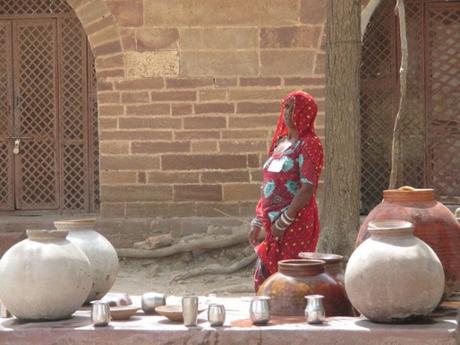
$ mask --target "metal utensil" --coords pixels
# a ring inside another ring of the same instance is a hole
[[[225,319],[226,314],[224,305],[220,304],[210,304],[208,308],[208,320],[211,326],[214,327],[219,327],[224,325]]]
[[[188,327],[197,325],[198,307],[198,297],[194,296],[188,296],[182,298],[182,306],[184,325]]]
[[[145,314],[146,313],[147,314],[155,312],[155,308],[159,306],[166,305],[166,295],[161,293],[151,292],[147,292],[149,293],[144,293],[141,298],[141,306]]]
[[[96,302],[92,304],[91,313],[91,319],[94,326],[106,326],[109,324],[111,317],[110,312],[110,308],[109,303],[103,302]]]
[[[306,307],[305,312],[306,321],[310,324],[320,324],[324,322],[325,318],[325,311],[322,302],[324,296],[320,295],[309,295],[305,297],[308,302]]]
[[[254,325],[265,325],[269,322],[270,318],[270,304],[269,306],[270,297],[266,296],[259,296],[255,297],[251,300],[250,307],[250,319]]]

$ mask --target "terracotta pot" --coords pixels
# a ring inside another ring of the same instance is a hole
[[[0,298],[8,310],[19,319],[36,321],[41,320],[55,320],[69,318],[84,302],[92,285],[90,264],[85,254],[77,247],[66,239],[67,231],[27,230],[28,238],[16,244],[7,251],[0,261]]]
[[[315,294],[324,295],[324,305],[327,316],[351,315],[351,305],[346,297],[344,288],[333,278],[329,274],[325,272],[325,261],[298,259],[296,260],[283,260],[278,263],[278,272],[269,277],[260,287],[257,294],[271,297],[270,306],[270,311],[273,316],[300,316],[304,315],[306,304],[305,296]]]
[[[344,259],[343,256],[334,254],[313,252],[299,252],[299,257],[303,259],[316,260],[320,260],[325,261],[325,271],[338,281],[339,283],[344,284],[344,272],[343,263]]]
[[[353,253],[348,262],[345,274],[345,285],[347,294],[353,306],[370,320],[378,322],[403,322],[414,317],[426,315],[433,311],[440,302],[444,288],[444,274],[441,262],[433,250],[424,242],[413,235],[414,226],[410,222],[399,220],[390,220],[386,221],[374,221],[369,223],[369,230],[371,237],[362,243]]]
[[[59,230],[69,231],[68,240],[80,248],[87,256],[91,265],[93,284],[86,300],[87,303],[100,299],[110,290],[114,283],[116,278],[119,266],[118,257],[116,251],[110,242],[103,236],[94,230],[97,219],[78,219],[80,220],[59,221],[55,222],[55,227]]]
[[[388,190],[384,191],[384,197],[382,202],[371,211],[360,228],[356,244],[357,246],[369,237],[368,226],[369,222],[374,220],[397,219],[405,220],[411,222],[415,227],[414,234],[428,244],[435,252],[443,264],[446,278],[445,295],[449,296],[455,291],[460,291],[460,224],[456,221],[455,217],[449,209],[434,199],[434,191],[431,189],[415,189],[408,187],[404,187],[398,190]]]
[[[0,233],[0,259],[6,251],[15,244],[25,239],[26,237],[26,233],[24,232],[8,232],[4,233]]]

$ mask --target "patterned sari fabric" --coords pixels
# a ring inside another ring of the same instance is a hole
[[[262,194],[256,209],[257,218],[262,219],[266,233],[265,240],[255,249],[259,258],[254,279],[256,291],[266,278],[277,271],[277,263],[281,260],[298,258],[299,251],[315,251],[319,235],[319,220],[316,199],[317,186],[323,164],[323,152],[321,143],[314,129],[314,122],[317,112],[317,106],[315,101],[307,92],[297,91],[288,95],[282,103],[280,116],[269,153],[269,158],[263,166],[263,175]],[[284,232],[283,240],[279,243],[272,235],[271,227],[275,220],[288,208],[297,192],[305,184],[310,184],[314,186],[314,192],[308,203],[297,214],[295,220]],[[282,152],[275,152],[276,145],[289,134],[284,119],[284,104],[290,96],[295,96],[295,107],[292,119],[299,134],[299,140]]]

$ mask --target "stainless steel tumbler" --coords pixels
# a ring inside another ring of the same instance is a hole
[[[219,327],[224,325],[225,319],[226,314],[224,305],[220,304],[210,304],[208,308],[208,320],[210,324],[210,326],[215,327]]]
[[[91,315],[91,319],[94,326],[107,326],[109,323],[111,318],[110,313],[110,307],[108,303],[102,302],[96,302],[92,304]]]
[[[255,297],[251,300],[250,307],[250,318],[254,325],[265,325],[269,322],[270,318],[270,307],[269,305],[270,297],[266,296],[259,296]]]
[[[189,296],[187,297],[183,297],[182,299],[182,303],[183,317],[184,325],[188,327],[197,325],[198,307],[198,297],[194,296]]]

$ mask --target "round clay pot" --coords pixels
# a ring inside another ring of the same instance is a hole
[[[312,260],[299,259],[295,260],[283,260],[278,263],[278,272],[269,277],[259,288],[257,295],[270,297],[270,311],[271,315],[280,316],[303,316],[305,311],[306,303],[305,296],[317,294],[325,296],[323,302],[325,310],[327,316],[351,315],[351,306],[345,294],[344,288],[333,278],[329,274],[325,272],[325,262],[320,260]]]
[[[69,231],[68,240],[80,248],[87,256],[91,265],[93,282],[92,287],[87,297],[86,302],[88,303],[94,300],[100,299],[110,290],[114,283],[116,278],[119,266],[118,257],[116,251],[110,242],[103,236],[94,230],[96,219],[79,219],[81,220],[58,221],[54,223],[55,227],[59,230],[64,230]]]
[[[16,244],[7,251],[0,261],[0,298],[8,310],[19,319],[34,321],[45,320],[56,320],[68,318],[83,304],[90,290],[92,281],[90,264],[85,254],[77,247],[66,239],[67,232],[61,231],[35,230],[27,230],[28,238]]]
[[[385,190],[384,193],[383,201],[372,210],[366,218],[359,231],[356,244],[357,246],[369,237],[368,227],[369,221],[395,219],[405,220],[415,225],[414,234],[429,245],[435,252],[441,261],[444,268],[446,278],[445,295],[448,296],[454,292],[460,290],[460,242],[460,224],[456,221],[455,217],[449,209],[439,202],[434,199],[434,191],[431,189],[415,189],[408,187],[404,187],[397,190]]]
[[[433,250],[424,242],[413,235],[414,226],[410,222],[399,220],[390,220],[386,221],[374,221],[369,223],[369,232],[371,237],[362,243],[353,253],[348,262],[345,274],[345,286],[347,294],[353,306],[371,321],[388,323],[401,322],[431,313],[440,302],[444,288],[444,274],[441,262]]]
[[[325,262],[325,271],[338,281],[339,283],[344,284],[344,272],[343,263],[344,259],[341,255],[325,253],[311,252],[302,252],[298,254],[301,259],[317,260],[321,260]]]

